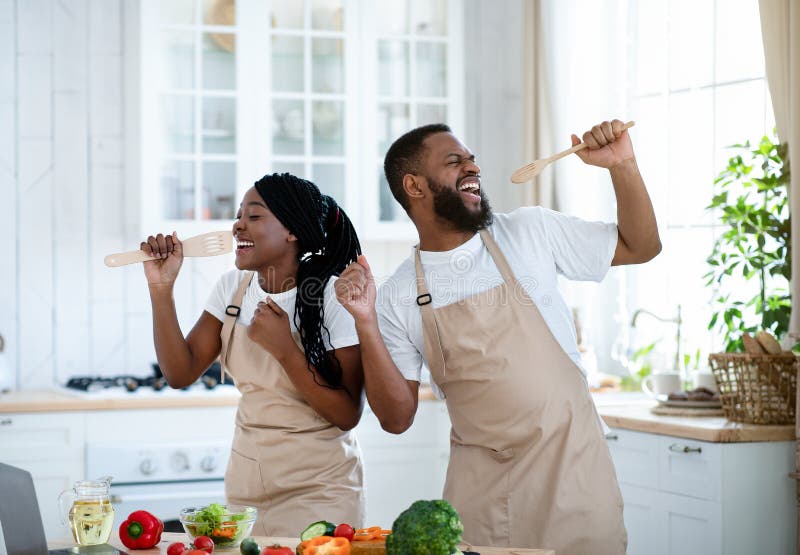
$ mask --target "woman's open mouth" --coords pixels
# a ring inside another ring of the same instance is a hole
[[[247,240],[243,240],[237,239],[236,255],[243,254],[254,248],[254,242]]]

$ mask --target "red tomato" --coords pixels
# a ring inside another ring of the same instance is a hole
[[[167,551],[167,555],[182,555],[189,548],[183,543],[177,542],[169,545]]]
[[[213,552],[214,548],[214,542],[210,537],[206,536],[198,536],[194,538],[193,545],[196,550],[200,550],[204,551],[209,554]]]
[[[277,544],[265,547],[261,552],[261,555],[295,555],[295,551],[289,547],[281,546]]]
[[[334,537],[345,537],[348,541],[352,541],[355,531],[351,525],[344,523],[338,525],[335,529],[334,533]]]
[[[198,549],[192,549],[190,550],[185,552],[184,555],[209,555],[206,551]]]

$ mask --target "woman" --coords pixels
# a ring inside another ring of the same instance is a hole
[[[140,249],[160,259],[144,263],[152,303],[155,346],[160,367],[171,386],[179,389],[195,382],[219,355],[223,371],[230,373],[241,393],[231,456],[225,478],[227,502],[258,507],[259,515],[253,534],[295,537],[311,522],[324,520],[362,526],[364,502],[360,448],[350,430],[358,423],[362,410],[363,377],[358,340],[351,315],[337,302],[332,279],[360,254],[360,245],[350,220],[334,201],[312,183],[288,174],[266,175],[245,193],[233,226],[237,269],[221,276],[201,316],[185,339],[180,329],[173,299],[174,283],[184,258],[178,235],[149,237]]]

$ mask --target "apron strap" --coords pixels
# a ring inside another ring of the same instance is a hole
[[[222,338],[222,350],[220,358],[221,372],[220,382],[224,384],[226,372],[226,368],[234,334],[236,320],[240,312],[243,299],[247,289],[255,273],[256,272],[248,272],[240,283],[236,292],[231,302],[226,308],[226,317],[223,323]]]
[[[479,231],[480,236],[506,284],[515,288],[518,286],[516,278],[507,260],[491,234],[488,230],[484,228]]]
[[[435,314],[432,305],[432,298],[428,289],[426,283],[419,253],[419,246],[415,246],[415,267],[417,283],[417,290],[418,294],[416,301],[420,308],[423,327],[423,335],[425,344],[429,349],[430,360],[427,361],[430,366],[431,372],[436,371],[445,374],[445,362]]]

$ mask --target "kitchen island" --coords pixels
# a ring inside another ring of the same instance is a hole
[[[163,533],[161,542],[156,546],[147,550],[127,550],[119,540],[116,531],[108,543],[121,550],[142,555],[154,555],[165,553],[169,545],[174,542],[188,543],[190,539],[188,535],[181,533]],[[483,555],[556,555],[555,551],[546,549],[498,548],[490,547],[472,546],[465,544],[459,546],[461,550],[468,550],[477,552]],[[266,546],[276,544],[291,547],[293,551],[300,542],[298,538],[253,536],[262,549]],[[49,543],[50,549],[71,547],[74,543],[69,538]],[[217,553],[239,554],[239,549],[234,550],[221,550]]]

